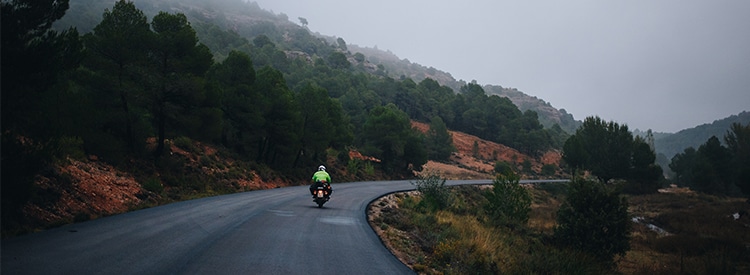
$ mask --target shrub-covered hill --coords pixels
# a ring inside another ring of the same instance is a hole
[[[242,179],[255,171],[264,179],[282,178],[294,181],[308,177],[308,168],[331,162],[348,171],[367,171],[367,176],[382,175],[398,178],[413,176],[436,150],[446,151],[429,144],[430,136],[444,133],[431,132],[426,135],[412,128],[411,120],[429,124],[441,120],[449,128],[505,145],[535,160],[560,144],[562,133],[544,129],[534,111],[521,112],[509,99],[487,94],[480,85],[472,83],[461,86],[459,93],[429,78],[417,82],[410,78],[392,78],[383,66],[372,66],[364,56],[350,53],[344,40],[321,37],[279,15],[268,13],[253,3],[229,1],[145,1],[108,3],[81,0],[56,2],[27,1],[3,2],[2,224],[4,229],[24,223],[24,208],[29,202],[53,207],[73,182],[62,167],[94,159],[107,169],[111,167],[136,180],[146,191],[136,198],[151,199],[149,191],[168,199],[186,199],[193,195],[242,190]],[[211,155],[199,158],[198,166],[174,153],[174,142],[185,151],[194,141],[216,149],[234,160],[232,165],[213,163]],[[354,148],[381,161],[363,168],[346,153]],[[39,24],[5,25],[26,20]],[[39,177],[49,179],[40,186]],[[56,22],[56,31],[49,26]]]
[[[750,124],[750,112],[745,111],[735,115],[691,128],[683,130],[673,134],[663,135],[655,137],[655,149],[657,153],[663,154],[669,159],[682,152],[689,147],[696,149],[702,144],[706,142],[711,136],[715,136],[720,139],[724,138],[733,123],[738,123],[741,125],[746,125]]]
[[[284,13],[278,14],[265,10],[254,2],[244,3],[232,0],[213,1],[209,2],[190,0],[169,0],[165,1],[139,1],[134,4],[150,17],[161,11],[183,12],[187,15],[202,42],[213,50],[215,60],[219,61],[224,59],[230,50],[242,46],[241,37],[250,40],[261,34],[266,36],[286,52],[286,56],[300,56],[312,61],[315,56],[324,56],[325,47],[319,41],[334,45],[338,44],[340,39],[345,43],[345,38],[336,37],[335,34],[321,34],[294,23]],[[351,63],[358,64],[358,53],[365,60],[357,66],[367,73],[385,75],[394,79],[409,78],[417,82],[429,78],[458,92],[462,86],[467,84],[466,80],[457,80],[449,73],[430,66],[411,62],[406,58],[402,58],[389,51],[351,44],[346,46],[346,53]],[[531,110],[537,112],[540,121],[545,127],[550,128],[557,124],[567,133],[573,133],[581,123],[563,109],[555,109],[551,104],[516,89],[509,89],[494,85],[488,85],[483,88],[489,93],[509,98],[522,111]],[[71,6],[66,15],[54,25],[59,29],[74,25],[82,33],[89,33],[101,19],[102,12],[106,9],[111,9],[111,3],[87,0],[70,0]],[[217,30],[230,30],[230,33],[222,33]],[[300,37],[307,41],[294,41]]]

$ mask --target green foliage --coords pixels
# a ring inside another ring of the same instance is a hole
[[[102,21],[94,28],[93,32],[84,36],[86,44],[92,54],[90,59],[86,61],[86,66],[97,71],[98,77],[110,84],[103,87],[103,91],[107,94],[104,99],[112,106],[117,106],[116,110],[121,113],[121,118],[106,122],[119,124],[121,135],[129,151],[134,152],[138,140],[141,136],[134,132],[139,119],[135,103],[136,99],[144,97],[142,66],[146,61],[152,33],[146,17],[132,2],[118,1],[111,10],[105,10]]]
[[[158,178],[150,178],[142,183],[143,188],[148,191],[153,193],[160,194],[164,191],[164,187],[161,182]]]
[[[198,152],[198,148],[194,145],[193,141],[189,138],[184,136],[179,136],[181,137],[176,137],[173,141],[173,145],[174,145],[185,150],[189,152]]]
[[[328,61],[329,65],[333,68],[340,69],[347,69],[351,67],[351,63],[347,60],[347,58],[343,53],[339,52],[334,52],[329,56]]]
[[[264,20],[238,26],[225,18],[208,16],[185,5],[184,13],[171,13],[157,10],[172,4],[137,6],[125,0],[107,3],[91,2],[76,9],[60,26],[77,25],[88,33],[81,38],[76,30],[50,31],[53,22],[63,17],[68,7],[68,1],[19,1],[2,2],[3,132],[3,158],[14,157],[18,163],[3,162],[3,207],[14,201],[5,197],[26,198],[31,179],[55,158],[93,156],[110,164],[128,166],[139,174],[149,172],[158,173],[171,198],[185,198],[187,193],[175,189],[184,188],[210,193],[222,189],[200,179],[185,179],[184,163],[167,157],[165,141],[172,139],[181,147],[195,141],[221,145],[242,161],[249,161],[262,168],[261,175],[270,176],[278,169],[295,169],[323,159],[325,149],[355,146],[382,160],[382,168],[396,177],[418,169],[431,157],[445,159],[453,151],[447,129],[463,130],[531,152],[546,149],[535,114],[520,112],[509,100],[496,96],[488,97],[478,84],[465,85],[460,94],[432,79],[422,79],[418,84],[400,67],[395,80],[393,69],[374,59],[368,63],[363,53],[351,55],[344,40],[321,38],[294,24],[275,24],[284,18],[262,10],[252,3],[237,4],[217,3],[217,10],[239,11]],[[426,136],[411,128],[411,120],[426,121],[434,119],[431,134]],[[367,162],[358,166],[369,176],[376,174],[376,164]],[[153,163],[152,172],[131,163]],[[200,157],[203,164],[216,165],[209,157]],[[369,71],[373,63],[379,71]],[[357,66],[353,68],[348,60],[354,60]]]
[[[563,148],[563,160],[574,169],[583,169],[588,170],[604,183],[607,183],[610,179],[619,178],[626,178],[630,164],[633,138],[626,125],[620,125],[614,122],[605,122],[598,117],[587,117],[584,121],[583,125],[566,142]]]
[[[541,174],[544,176],[551,176],[555,175],[557,169],[556,165],[552,164],[546,164],[542,166],[541,170]]]
[[[387,232],[383,235],[395,246],[395,250],[402,252],[407,261],[415,263],[414,271],[425,270],[450,274],[606,274],[611,272],[611,266],[588,254],[570,249],[553,247],[547,239],[527,230],[513,230],[509,227],[492,225],[480,222],[482,214],[475,210],[481,210],[488,200],[482,195],[486,192],[475,186],[458,186],[450,189],[453,198],[449,206],[441,211],[424,211],[420,197],[413,197],[403,194],[397,194],[399,207],[386,207],[382,209],[383,215],[376,219],[374,224]],[[391,228],[399,230],[395,235]],[[403,236],[398,239],[393,236]]]
[[[494,169],[495,173],[503,175],[513,174],[513,168],[511,164],[507,162],[503,161],[497,161],[496,163],[495,161]]]
[[[698,154],[697,165],[693,167],[696,178],[693,181],[691,186],[694,190],[707,193],[720,194],[728,194],[728,176],[730,172],[728,171],[730,158],[729,151],[722,145],[717,137],[713,136],[704,144],[699,147],[697,153]]]
[[[499,174],[493,182],[493,186],[492,190],[487,191],[483,194],[487,200],[484,209],[491,223],[498,226],[521,226],[525,225],[529,218],[529,213],[531,209],[531,196],[526,188],[519,184],[520,177],[514,173]]]
[[[74,29],[58,32],[51,29],[52,24],[63,16],[69,7],[68,1],[36,0],[19,0],[15,1],[2,1],[1,32],[2,50],[1,54],[2,78],[2,134],[6,135],[9,130],[27,136],[31,134],[44,134],[46,139],[51,134],[48,129],[58,129],[59,120],[54,116],[57,109],[48,110],[44,109],[56,105],[44,106],[44,98],[56,96],[52,87],[69,72],[77,67],[82,56],[78,32]]]
[[[419,147],[423,146],[420,140],[416,140],[414,136],[416,131],[412,129],[407,115],[393,104],[387,104],[389,105],[376,107],[371,111],[363,128],[367,153],[371,154],[380,159],[386,171],[404,171],[409,163],[405,156],[406,149],[415,150]],[[421,165],[426,161],[426,155],[424,159],[417,159],[413,160],[418,162],[425,161],[422,163],[412,163],[415,165]]]
[[[661,181],[663,178],[663,172],[660,166],[655,163],[656,157],[650,145],[639,136],[634,139],[633,146],[633,150],[631,170],[628,176],[628,182],[623,190],[623,192],[631,194],[640,194],[655,193],[661,186]]]
[[[349,159],[347,163],[347,173],[353,176],[355,176],[357,175],[362,164],[362,161],[358,159]]]
[[[718,138],[714,136],[710,138],[696,150],[691,147],[686,149],[681,153],[674,156],[669,166],[675,173],[677,182],[688,186],[697,191],[712,194],[718,194],[735,195],[738,189],[750,196],[750,161],[750,149],[750,124],[744,126],[734,123],[724,138],[727,146],[722,145]]]
[[[257,160],[269,164],[273,167],[291,167],[299,147],[302,118],[298,102],[294,100],[294,95],[288,88],[281,72],[270,67],[264,67],[258,73],[254,87],[268,103],[267,105],[256,105],[262,112],[264,119],[258,153]]]
[[[442,119],[438,116],[432,118],[425,142],[428,149],[429,158],[438,161],[444,161],[448,160],[451,154],[456,151],[452,137]]]
[[[693,167],[695,166],[697,157],[697,152],[694,148],[690,147],[685,149],[682,153],[675,155],[671,160],[669,167],[671,170],[675,172],[675,181],[681,184],[690,185],[694,178],[693,171]]]
[[[370,163],[369,161],[367,162],[365,162],[364,168],[365,174],[370,176],[374,175],[375,171],[375,168],[371,161]]]
[[[488,96],[479,85],[471,83],[461,88],[461,92],[452,102],[454,111],[458,115],[453,123],[448,125],[452,128],[460,130],[480,137],[489,140],[508,145],[530,155],[537,155],[551,146],[552,142],[551,136],[538,121],[537,113],[531,111],[521,112],[508,98],[495,95]]]
[[[340,50],[347,51],[347,48],[345,40],[343,38],[339,37],[338,39],[337,37],[337,44]]]
[[[163,154],[169,121],[178,121],[182,118],[182,114],[190,114],[194,109],[195,101],[201,97],[201,88],[202,78],[213,62],[212,54],[205,45],[198,43],[198,39],[186,16],[180,13],[172,14],[161,12],[152,19],[151,25],[153,32],[153,43],[150,49],[151,64],[147,68],[150,72],[151,78],[146,81],[153,92],[148,94],[151,105],[151,113],[154,118],[157,131],[157,146],[154,153],[157,157]]]
[[[607,183],[613,179],[624,179],[629,181],[628,191],[635,193],[654,192],[658,189],[660,180],[663,176],[661,168],[655,164],[655,154],[651,146],[639,137],[633,138],[626,125],[620,125],[614,122],[606,122],[597,117],[587,117],[580,128],[565,143],[563,147],[563,159],[568,166],[575,170],[588,170],[602,182]]]
[[[731,156],[731,161],[730,166],[732,167],[731,180],[743,191],[746,196],[750,196],[750,123],[743,125],[736,123],[730,127],[730,129],[725,136],[725,141]]]
[[[267,101],[262,95],[253,88],[256,78],[256,73],[253,64],[248,55],[237,51],[232,51],[224,61],[214,65],[207,74],[208,81],[216,92],[221,108],[221,123],[215,123],[221,126],[221,143],[225,146],[232,149],[241,154],[248,155],[253,157],[258,155],[257,149],[263,134],[257,130],[262,128],[265,122],[262,109],[252,107],[256,105],[265,105]]]
[[[82,138],[78,137],[73,137],[63,136],[57,140],[56,145],[57,149],[55,153],[56,157],[70,157],[71,159],[82,160],[86,158],[86,155],[84,150],[84,146]]]
[[[688,147],[697,148],[712,136],[720,137],[726,134],[733,124],[746,125],[750,124],[750,111],[746,110],[736,115],[733,115],[723,119],[717,120],[709,124],[700,125],[693,128],[685,129],[673,134],[668,134],[656,135],[654,144],[658,153],[664,154],[669,159],[673,158],[676,154],[682,153]]]
[[[425,138],[423,134],[417,130],[411,129],[408,134],[406,142],[404,149],[403,160],[407,163],[406,171],[410,170],[421,171],[423,166],[428,160],[428,152],[425,147],[424,142]]]
[[[609,190],[603,183],[588,181],[578,178],[570,182],[566,200],[558,211],[557,220],[558,224],[555,228],[554,239],[560,244],[587,253],[604,261],[611,262],[615,255],[624,255],[630,248],[630,240],[631,222],[628,215],[628,202],[617,193]]]
[[[330,147],[342,148],[342,146],[350,144],[353,135],[339,103],[328,96],[328,92],[319,86],[308,83],[296,95],[296,101],[300,103],[302,120],[301,147],[302,157],[307,157],[307,161],[311,163],[317,163],[325,160],[321,153]],[[341,154],[347,154],[343,150]]]
[[[360,63],[364,62],[365,60],[365,58],[364,54],[358,52],[356,53],[355,53],[354,57],[355,61],[359,62]]]
[[[438,174],[429,174],[422,176],[415,182],[412,183],[417,186],[417,190],[422,194],[422,200],[420,201],[420,205],[430,211],[442,210],[448,206],[450,193],[445,184],[446,180],[441,178]]]
[[[521,163],[522,167],[522,172],[527,174],[531,174],[535,172],[532,169],[532,164],[530,160],[528,159],[523,159],[525,160]]]

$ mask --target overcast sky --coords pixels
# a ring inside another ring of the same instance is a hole
[[[579,120],[595,114],[606,120],[626,124],[632,129],[674,132],[750,110],[750,1],[744,0],[528,1],[507,1],[379,0],[375,1],[337,0],[254,0],[264,9],[288,15],[291,22],[299,23],[298,17],[306,18],[311,31],[342,38],[349,44],[389,50],[401,58],[450,73],[457,79],[514,88],[551,103],[554,107],[565,109]]]

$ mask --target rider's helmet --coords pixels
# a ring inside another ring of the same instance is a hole
[[[325,171],[326,170],[325,166],[321,165],[318,167],[318,171]]]

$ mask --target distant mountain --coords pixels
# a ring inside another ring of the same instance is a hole
[[[550,128],[557,123],[564,131],[572,135],[583,122],[579,120],[575,120],[572,114],[567,113],[565,109],[556,109],[549,103],[537,97],[528,95],[514,88],[506,88],[499,86],[487,85],[483,87],[487,93],[509,98],[521,111],[531,110],[536,112],[538,115],[540,123],[546,127],[544,128]]]
[[[376,48],[363,48],[356,45],[349,45],[349,51],[353,53],[360,53],[364,54],[369,62],[383,65],[389,75],[399,78],[406,77],[418,82],[426,78],[430,78],[445,86],[451,87],[455,91],[459,91],[460,87],[467,84],[464,80],[457,80],[449,73],[430,67],[428,68],[416,63],[412,63],[407,59],[401,59],[397,56],[389,51],[383,51]],[[505,88],[498,85],[485,85],[483,88],[488,95],[496,95],[509,98],[522,112],[528,110],[534,111],[538,114],[540,122],[546,128],[551,128],[554,124],[558,124],[565,131],[572,134],[583,122],[575,120],[572,114],[567,113],[565,109],[556,109],[549,103],[536,97],[524,93],[514,88]]]
[[[683,130],[673,134],[660,135],[655,135],[655,150],[657,154],[664,154],[670,160],[675,155],[683,152],[686,148],[691,147],[696,149],[707,141],[711,136],[715,136],[723,142],[724,137],[730,129],[730,126],[734,123],[739,123],[743,125],[750,124],[750,112],[744,111],[737,115],[733,115],[723,119],[717,120],[709,124],[705,124],[692,128]]]

